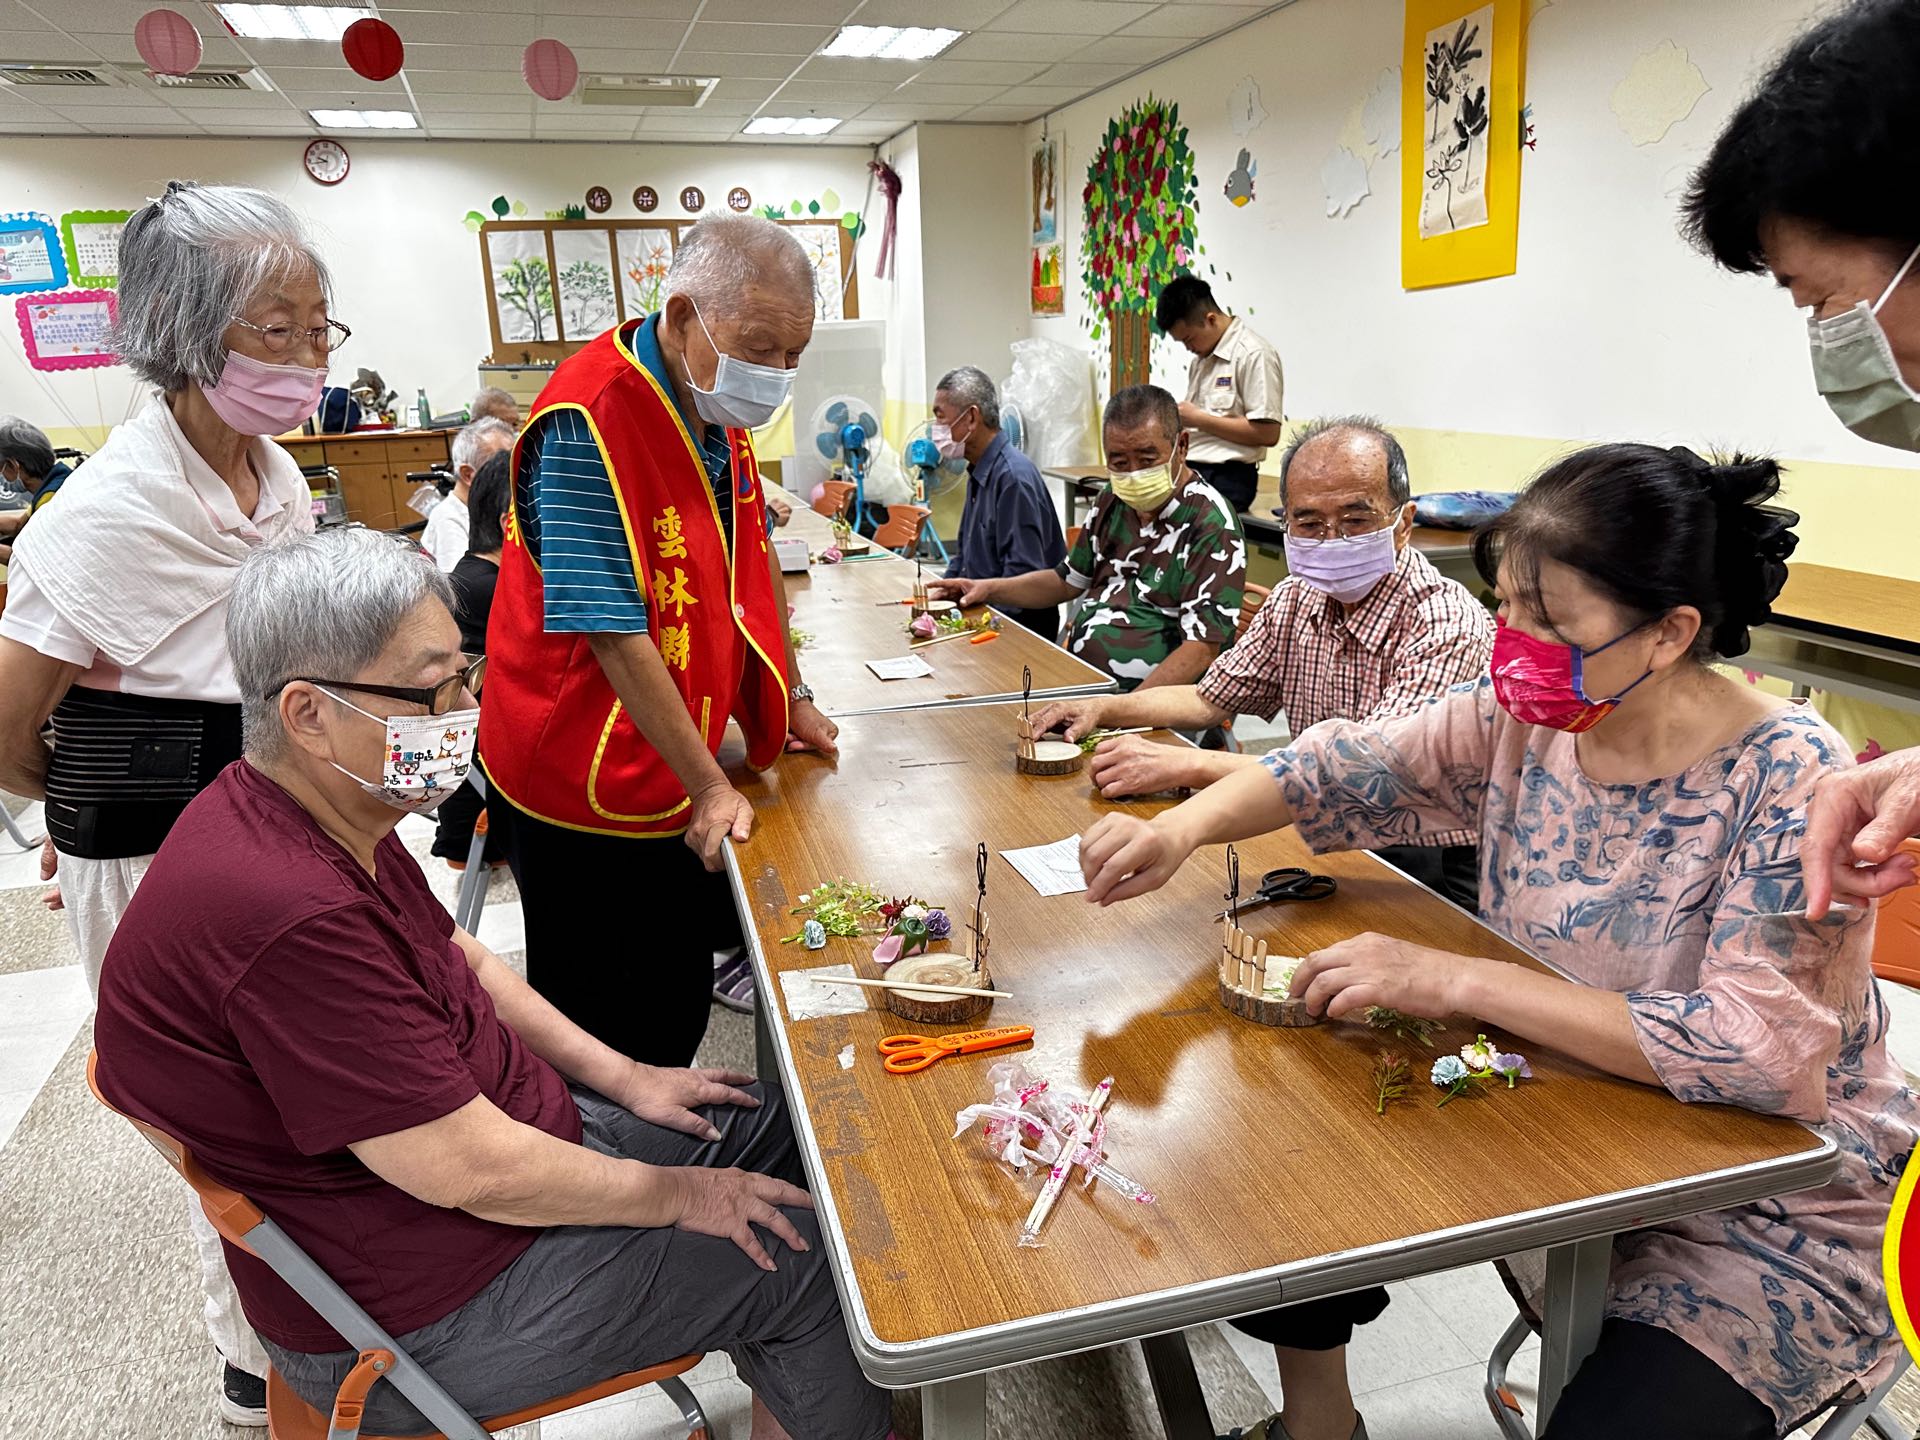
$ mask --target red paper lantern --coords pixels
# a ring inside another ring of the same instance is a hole
[[[571,94],[577,82],[579,72],[576,58],[568,46],[554,39],[542,38],[529,45],[523,54],[521,69],[525,82],[537,96],[550,101],[563,100]]]
[[[202,40],[193,24],[184,16],[170,9],[161,8],[146,12],[136,24],[134,35],[137,50],[152,72],[159,75],[181,76],[189,74],[198,66],[203,53]]]
[[[369,17],[355,22],[346,29],[342,36],[342,52],[349,66],[359,75],[372,81],[384,81],[399,73],[404,63],[404,46],[397,32],[385,21]]]

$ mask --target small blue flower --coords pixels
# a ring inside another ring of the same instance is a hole
[[[1431,1070],[1431,1082],[1437,1086],[1450,1086],[1466,1078],[1470,1073],[1464,1062],[1456,1055],[1443,1056],[1435,1062]]]

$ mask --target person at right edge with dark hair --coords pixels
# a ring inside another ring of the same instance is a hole
[[[1179,405],[1180,422],[1191,432],[1188,465],[1240,512],[1248,510],[1256,496],[1260,462],[1280,439],[1284,415],[1282,365],[1275,347],[1240,318],[1224,312],[1207,282],[1189,273],[1171,279],[1158,295],[1155,308],[1156,327],[1192,353],[1186,395]]]
[[[1821,1126],[1839,1141],[1840,1169],[1822,1188],[1628,1231],[1615,1238],[1600,1340],[1564,1391],[1543,1440],[1761,1440],[1789,1432],[1855,1386],[1870,1390],[1892,1373],[1901,1352],[1880,1267],[1882,1232],[1915,1131],[1915,1099],[1885,1045],[1886,1019],[1869,966],[1875,914],[1860,906],[1809,919],[1800,866],[1800,814],[1817,785],[1852,766],[1846,742],[1814,711],[1721,674],[1714,662],[1743,655],[1784,582],[1798,516],[1772,506],[1780,468],[1768,459],[1708,460],[1687,449],[1612,443],[1558,461],[1475,539],[1475,563],[1500,600],[1490,674],[1389,721],[1328,720],[1154,819],[1111,813],[1081,839],[1088,903],[1111,904],[1156,890],[1200,847],[1293,826],[1316,851],[1373,847],[1429,830],[1479,831],[1483,919],[1557,968],[1559,975],[1365,933],[1304,957],[1291,988],[1314,1013],[1341,1016],[1373,1004],[1433,1018],[1463,1015],[1684,1101],[1728,1104]],[[1377,1289],[1296,1305],[1233,1322],[1276,1346],[1285,1410],[1237,1435],[1264,1440],[1365,1440],[1344,1365],[1353,1327],[1379,1316],[1389,1297]],[[1512,1289],[1538,1314],[1545,1270],[1538,1253],[1502,1262]]]
[[[1905,451],[1920,451],[1920,189],[1914,182],[1920,146],[1920,5],[1912,0],[1859,0],[1822,18],[1788,46],[1731,119],[1693,179],[1683,206],[1685,228],[1696,245],[1729,271],[1771,275],[1808,317],[1814,383],[1840,422],[1864,439]],[[1809,915],[1818,919],[1832,903],[1866,903],[1916,882],[1915,851],[1901,842],[1920,833],[1920,749],[1909,748],[1826,778],[1813,793],[1802,851]]]

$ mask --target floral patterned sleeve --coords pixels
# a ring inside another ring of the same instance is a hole
[[[1665,1088],[1683,1101],[1718,1102],[1820,1124],[1829,1118],[1829,1068],[1845,1059],[1844,1048],[1864,1044],[1870,1028],[1864,997],[1870,997],[1871,908],[1835,909],[1819,923],[1806,919],[1799,859],[1806,801],[1823,766],[1806,765],[1784,788],[1765,795],[1745,818],[1749,830],[1732,844],[1723,886],[1711,909],[1697,982],[1692,990],[1628,992],[1628,1007],[1641,1049]]]
[[[1484,679],[1455,687],[1413,712],[1376,723],[1332,719],[1307,729],[1288,748],[1268,754],[1262,761],[1280,787],[1301,835],[1316,852],[1426,843],[1436,834],[1479,829],[1487,787],[1496,711],[1490,683]]]

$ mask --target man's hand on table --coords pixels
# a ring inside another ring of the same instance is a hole
[[[1308,955],[1295,972],[1290,996],[1305,1000],[1311,1013],[1339,1018],[1374,1005],[1421,1017],[1441,1020],[1459,1011],[1459,980],[1471,968],[1495,962],[1438,950],[1371,932],[1365,932]]]
[[[1901,847],[1902,840],[1920,831],[1920,748],[1888,754],[1852,769],[1829,773],[1818,781],[1809,807],[1800,856],[1806,893],[1806,914],[1811,921],[1826,916],[1830,903],[1862,904],[1916,882],[1915,862]]]
[[[791,702],[789,714],[788,739],[786,746],[788,752],[814,751],[830,757],[837,755],[838,726],[809,699]]]
[[[1102,699],[1092,698],[1054,701],[1035,708],[1031,715],[1032,738],[1039,739],[1062,729],[1067,740],[1077,741],[1102,724]]]
[[[1107,905],[1156,890],[1166,883],[1195,849],[1170,826],[1131,815],[1113,814],[1103,818],[1081,838],[1080,859],[1088,903]]]
[[[759,1108],[762,1101],[737,1087],[753,1083],[754,1076],[729,1069],[662,1068],[634,1062],[624,1092],[610,1097],[639,1118],[657,1126],[689,1134],[710,1142],[721,1139],[720,1131],[694,1111],[700,1107],[719,1105]]]
[[[784,500],[768,492],[765,496],[767,506],[773,517],[776,528],[787,525],[792,515],[792,506]]]
[[[723,842],[729,837],[737,844],[745,842],[751,836],[754,814],[750,802],[723,779],[691,796],[690,814],[685,841],[701,858],[708,871],[719,871],[722,867],[721,855]]]
[[[1191,784],[1193,778],[1187,774],[1186,762],[1194,752],[1188,747],[1157,743],[1139,735],[1124,735],[1101,741],[1089,761],[1091,782],[1105,798],[1152,794]]]
[[[994,585],[992,579],[974,579],[957,577],[928,580],[926,586],[930,599],[955,599],[964,609],[989,603]]]
[[[752,1228],[757,1225],[773,1233],[795,1251],[804,1252],[810,1248],[797,1230],[776,1207],[813,1208],[813,1199],[806,1191],[771,1176],[734,1169],[682,1168],[667,1169],[660,1173],[671,1178],[679,1189],[675,1229],[733,1240],[762,1270],[777,1269]]]

